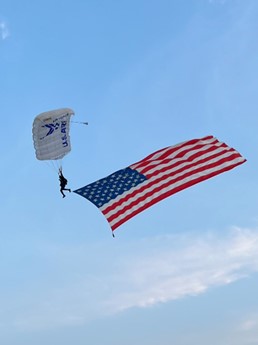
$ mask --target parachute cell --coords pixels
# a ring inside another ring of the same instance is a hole
[[[60,160],[67,154],[71,151],[70,134],[69,136],[70,128],[70,117],[75,114],[72,109],[67,108],[63,108],[45,112],[40,114],[34,119],[33,126],[33,137],[34,145],[36,156],[38,160]]]

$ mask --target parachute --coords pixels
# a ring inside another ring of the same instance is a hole
[[[74,116],[74,110],[67,108],[62,108],[42,113],[35,117],[32,130],[34,146],[37,160],[57,162],[62,160],[61,159],[71,151],[70,134],[70,119],[73,114]]]

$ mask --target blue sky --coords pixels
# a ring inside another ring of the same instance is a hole
[[[258,68],[258,4],[256,0],[137,0],[111,1],[56,0],[34,1],[2,0],[0,8],[0,57],[2,130],[0,151],[1,157],[0,300],[0,343],[7,345],[105,344],[192,345],[249,345],[258,343],[258,300],[256,295],[258,280],[258,221],[257,204],[258,121],[257,112]],[[146,210],[118,228],[114,240],[106,220],[96,207],[73,192],[62,200],[57,174],[49,165],[36,159],[32,141],[32,121],[41,112],[69,106],[75,111],[75,121],[89,121],[89,127],[73,124],[71,130],[72,152],[63,159],[63,170],[73,190],[137,161],[154,151],[189,139],[212,135],[238,150],[248,160],[245,164],[181,192]]]

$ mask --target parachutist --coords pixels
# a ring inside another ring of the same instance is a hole
[[[63,198],[66,196],[63,191],[66,191],[64,190],[71,192],[71,189],[69,189],[65,188],[68,182],[66,178],[64,177],[62,173],[62,169],[60,167],[59,171],[59,175],[60,187],[60,191],[63,196]]]

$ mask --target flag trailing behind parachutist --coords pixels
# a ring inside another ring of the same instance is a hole
[[[182,190],[226,171],[230,170],[246,161],[236,150],[219,141],[214,136],[207,136],[200,139],[195,139],[183,142],[174,146],[170,146],[155,152],[140,161],[99,180],[74,191],[76,193],[84,197],[97,206],[106,218],[110,225],[112,231],[137,214],[165,198]]]

